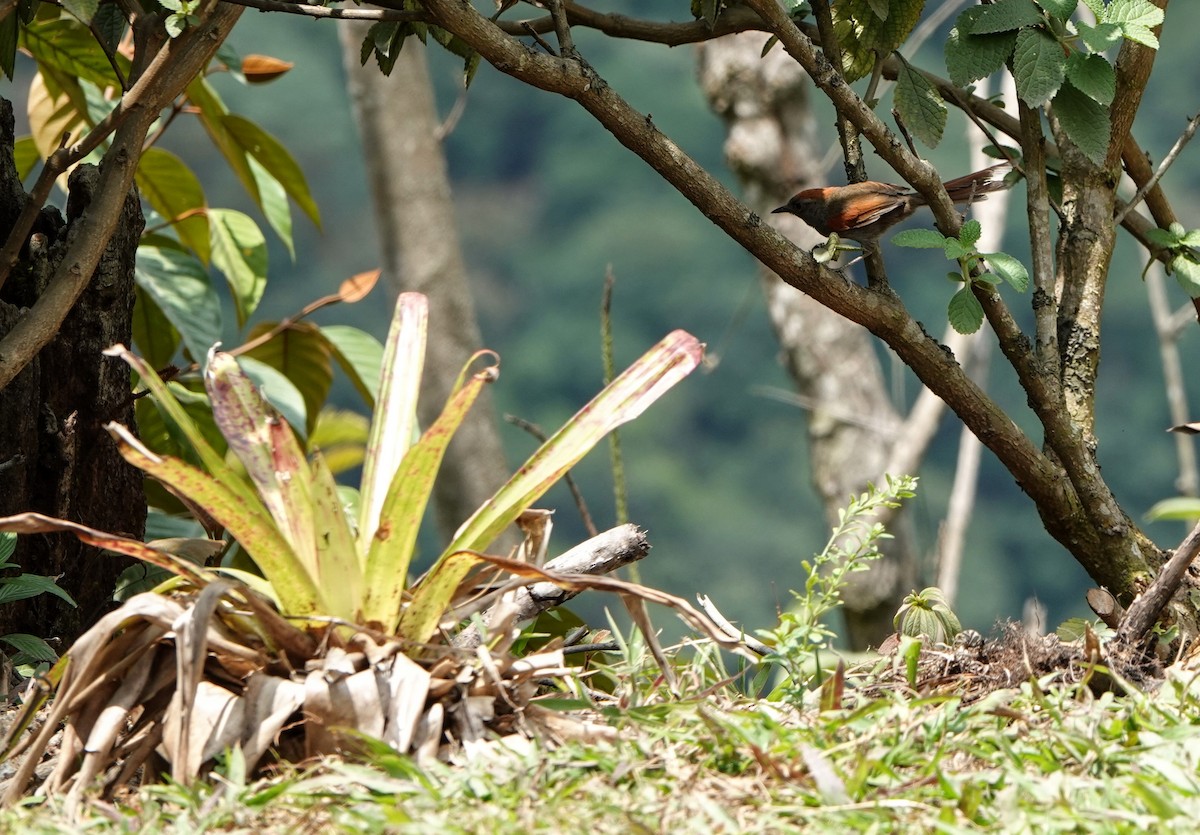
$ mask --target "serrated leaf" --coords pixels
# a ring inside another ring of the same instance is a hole
[[[889,15],[889,9],[888,0],[867,0],[871,9],[880,20],[886,20]]]
[[[982,306],[969,287],[965,286],[953,295],[948,306],[948,319],[951,326],[958,332],[964,334],[969,334],[977,332],[981,326],[984,319],[984,314]]]
[[[99,0],[61,0],[62,7],[86,25],[90,25],[99,7]]]
[[[995,253],[985,253],[984,257],[992,271],[1001,277],[1020,293],[1028,290],[1030,280],[1028,272],[1023,263],[1007,253],[999,252]]]
[[[959,239],[962,244],[967,247],[973,247],[978,241],[982,234],[982,226],[978,220],[972,218],[964,222],[960,231]]]
[[[1102,19],[1104,13],[1107,0],[1083,0],[1084,4],[1091,10],[1097,19],[1097,20]]]
[[[1115,97],[1116,87],[1115,72],[1112,66],[1103,56],[1095,54],[1086,55],[1079,52],[1074,52],[1067,58],[1066,75],[1070,82],[1080,91],[1102,105],[1110,105]]]
[[[1126,23],[1120,25],[1122,33],[1127,40],[1133,41],[1144,45],[1152,49],[1158,49],[1160,43],[1151,28],[1134,23]]]
[[[1081,40],[1093,53],[1103,53],[1114,47],[1120,43],[1122,36],[1120,27],[1110,23],[1101,23],[1095,26],[1080,21],[1076,24]]]
[[[964,257],[970,252],[969,248],[964,246],[960,241],[954,238],[946,237],[943,244],[943,249],[947,260],[954,261]]]
[[[976,6],[963,10],[950,32],[944,48],[946,67],[951,79],[956,85],[963,86],[989,76],[1003,68],[1015,45],[1017,33],[1012,31],[986,35],[971,34],[971,27],[986,7]]]
[[[162,313],[180,334],[193,359],[199,360],[206,356],[210,348],[221,339],[222,328],[220,303],[207,272],[193,255],[176,250],[141,245],[137,251],[135,279],[139,288],[152,298]]]
[[[1097,163],[1102,162],[1107,152],[1111,134],[1111,125],[1109,111],[1067,82],[1054,98],[1052,106],[1054,113],[1067,136],[1088,158]]]
[[[279,333],[265,343],[255,347],[243,355],[263,362],[286,376],[295,386],[303,398],[307,417],[306,434],[313,430],[318,416],[328,397],[333,378],[332,361],[332,348],[317,326],[308,322],[297,322]],[[260,323],[249,332],[248,338],[252,339],[272,328],[272,323]]]
[[[1160,247],[1167,248],[1172,248],[1178,245],[1182,242],[1178,233],[1173,230],[1159,228],[1147,229],[1145,235],[1150,242]]]
[[[918,21],[924,4],[923,0],[889,0],[887,19],[881,19],[872,8],[871,0],[842,0],[832,6],[835,36],[843,52],[843,73],[849,82],[864,77],[872,70],[876,55],[888,55],[902,44]]]
[[[1192,298],[1200,298],[1200,264],[1187,252],[1176,256],[1171,263],[1172,271],[1182,289]]]
[[[240,116],[228,114],[222,117],[222,125],[244,151],[262,164],[266,171],[279,182],[287,193],[319,229],[320,215],[306,179],[302,170],[285,146],[256,124]]]
[[[1018,35],[1013,55],[1013,71],[1018,95],[1031,107],[1040,107],[1054,97],[1062,85],[1065,77],[1066,61],[1062,48],[1052,36],[1038,29],[1024,29]]]
[[[946,238],[939,232],[928,229],[911,229],[897,233],[890,241],[897,246],[912,248],[943,249]]]
[[[1072,15],[1076,9],[1079,0],[1038,0],[1038,4],[1048,13],[1054,17],[1062,21],[1067,21]]]
[[[1157,26],[1163,23],[1165,16],[1164,11],[1147,0],[1113,0],[1104,11],[1103,15],[1100,19],[1104,22],[1117,24],[1123,27],[1129,24],[1150,28]]]
[[[224,274],[233,296],[239,327],[244,326],[246,319],[256,309],[266,285],[268,260],[266,243],[261,231],[251,218],[240,212],[227,209],[209,209],[212,264]]]
[[[171,225],[181,242],[195,253],[202,263],[208,264],[210,256],[210,233],[204,191],[197,177],[179,157],[157,146],[146,149],[139,161],[136,176],[136,181],[141,194],[164,220]]]
[[[972,34],[980,35],[1011,31],[1038,25],[1043,22],[1042,12],[1032,0],[997,0],[997,2],[983,8],[982,13],[976,16],[971,29]]]
[[[894,102],[899,116],[909,130],[921,141],[930,148],[936,147],[942,138],[947,119],[947,108],[940,94],[925,76],[902,60],[894,93]]]

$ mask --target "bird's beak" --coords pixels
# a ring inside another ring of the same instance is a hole
[[[786,205],[773,209],[771,212],[772,214],[777,213],[786,213],[789,211],[789,207]]]

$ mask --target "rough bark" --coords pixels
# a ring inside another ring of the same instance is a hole
[[[902,418],[890,401],[882,369],[867,332],[803,294],[797,293],[766,269],[762,277],[768,312],[781,347],[785,365],[809,411],[807,423],[813,480],[829,521],[833,523],[849,495],[862,492],[868,482],[880,482],[892,456]],[[700,53],[701,85],[712,107],[727,123],[726,159],[737,174],[751,208],[763,217],[798,189],[820,184],[825,172],[812,168],[822,155],[815,147],[815,124],[808,100],[810,88],[798,65],[779,50],[759,58],[765,36],[758,32],[729,36],[704,44]],[[893,631],[892,618],[906,594],[917,586],[918,558],[907,516],[901,512],[888,523],[895,537],[884,545],[884,557],[867,572],[852,574],[844,595],[848,642],[856,649],[878,644]],[[814,246],[820,236],[785,217],[780,226],[801,245]]]
[[[140,473],[122,460],[102,425],[110,420],[133,424],[129,369],[117,359],[103,357],[100,352],[114,343],[130,341],[134,292],[134,260],[143,220],[136,193],[126,196],[117,226],[86,289],[56,335],[0,395],[0,516],[32,510],[135,537],[143,535],[146,512]],[[99,551],[64,534],[20,537],[13,561],[25,572],[54,576],[79,604],[75,610],[53,595],[44,595],[0,606],[0,633],[25,632],[69,642],[110,606],[115,578],[128,561]],[[74,235],[74,225],[89,204],[100,176],[93,166],[79,166],[72,174],[65,223],[55,209],[43,210],[32,238],[0,298],[0,337],[8,332],[40,295]],[[10,228],[26,199],[13,166],[13,117],[10,103],[0,101],[0,228]]]
[[[386,278],[395,290],[414,290],[429,296],[430,324],[425,371],[420,395],[419,418],[423,427],[431,424],[441,410],[463,366],[482,343],[459,241],[424,48],[416,39],[408,39],[390,77],[384,77],[374,65],[360,66],[360,46],[370,24],[341,22],[339,32],[357,120],[363,144]],[[485,391],[457,432],[447,452],[435,488],[435,505],[440,530],[448,538],[508,477],[491,398]]]

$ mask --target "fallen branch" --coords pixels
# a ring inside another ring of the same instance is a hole
[[[1134,600],[1118,630],[1117,639],[1130,647],[1140,642],[1156,622],[1160,613],[1179,587],[1188,568],[1200,552],[1200,523],[1186,537],[1147,589]]]
[[[650,549],[645,531],[633,524],[626,524],[611,529],[583,542],[546,564],[545,569],[557,574],[572,575],[600,575],[609,573],[645,557]],[[511,591],[511,608],[505,606],[505,615],[511,614],[515,623],[531,620],[542,612],[564,603],[578,594],[583,588],[564,588],[551,582],[539,582]],[[470,626],[457,636],[454,643],[461,648],[472,648],[480,644],[481,636],[476,626]],[[482,613],[482,622],[487,625],[492,625],[500,607],[497,603]]]

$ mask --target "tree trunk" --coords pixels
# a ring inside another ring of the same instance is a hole
[[[783,283],[773,272],[761,272],[770,317],[780,342],[784,362],[809,410],[808,429],[813,480],[831,523],[850,495],[864,491],[867,482],[880,482],[890,460],[903,420],[889,399],[879,360],[866,331]],[[705,43],[700,52],[701,85],[714,110],[727,121],[726,157],[738,176],[748,205],[763,218],[804,184],[813,185],[825,174],[812,167],[824,155],[815,149],[813,117],[808,102],[808,85],[802,70],[781,49],[759,58],[765,35],[750,32]],[[856,650],[880,643],[892,630],[892,617],[918,580],[918,560],[908,517],[901,513],[888,523],[895,538],[884,543],[884,557],[868,572],[851,574],[844,595],[848,641]],[[795,222],[786,231],[796,239],[818,244],[819,236]]]
[[[339,34],[366,162],[381,244],[385,276],[396,290],[414,290],[429,296],[430,324],[425,371],[420,394],[419,417],[422,426],[429,426],[439,414],[463,365],[483,345],[459,243],[424,47],[413,37],[407,40],[390,77],[383,76],[375,65],[360,66],[360,47],[369,25],[341,22]],[[439,530],[448,538],[508,477],[491,398],[485,390],[461,426],[448,449],[434,491]]]
[[[120,221],[87,287],[53,339],[0,394],[0,516],[32,510],[140,539],[144,532],[146,512],[141,473],[122,459],[103,426],[111,420],[134,426],[129,370],[121,360],[102,356],[101,351],[115,343],[129,344],[131,336],[136,248],[144,223],[136,192],[126,197]],[[25,572],[60,577],[59,583],[79,604],[72,609],[57,597],[46,594],[0,606],[0,636],[20,631],[69,643],[111,605],[115,579],[130,560],[103,553],[65,534],[20,537],[13,561]],[[99,172],[94,166],[80,166],[70,175],[66,222],[54,208],[43,209],[30,240],[0,294],[0,337],[6,334],[39,295],[65,251],[74,223],[89,205]],[[0,229],[9,230],[27,199],[13,161],[14,123],[11,103],[0,99]]]

